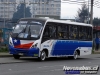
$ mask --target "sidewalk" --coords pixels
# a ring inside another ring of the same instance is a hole
[[[100,54],[100,50],[96,51],[94,49],[94,52],[92,53],[96,54]]]
[[[0,57],[11,57],[12,55],[8,53],[0,53]]]

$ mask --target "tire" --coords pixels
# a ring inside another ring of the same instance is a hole
[[[78,54],[76,50],[74,53],[74,56],[68,56],[69,59],[77,59],[78,58]]]
[[[39,58],[37,58],[41,61],[45,61],[46,59],[46,52],[44,51],[42,51]]]
[[[78,54],[76,50],[74,53],[73,59],[77,59],[78,58]]]
[[[13,56],[15,59],[19,59],[20,57],[20,55],[17,55],[13,54]]]

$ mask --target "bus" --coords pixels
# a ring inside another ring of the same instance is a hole
[[[47,18],[21,18],[17,23],[12,32],[12,34],[9,39],[9,50],[10,54],[12,54],[15,59],[19,59],[21,56],[25,56],[36,57],[40,60],[43,61],[47,58],[52,57],[67,57],[71,58],[76,59],[80,56],[90,55],[92,52],[92,46],[93,42],[92,37],[93,28],[91,24],[79,23],[75,22],[71,22],[59,20]]]

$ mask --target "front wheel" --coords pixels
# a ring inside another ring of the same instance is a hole
[[[20,55],[17,55],[13,54],[13,56],[15,59],[19,59],[20,57]]]
[[[42,51],[39,58],[37,58],[41,61],[45,61],[46,57],[46,52],[44,51]]]

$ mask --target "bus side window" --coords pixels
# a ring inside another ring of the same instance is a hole
[[[80,26],[79,31],[79,39],[82,40],[87,40],[87,27],[83,26]]]
[[[60,24],[58,27],[58,38],[61,39],[68,39],[68,27],[69,26]]]
[[[47,25],[44,30],[43,37],[49,37],[49,27]]]
[[[56,38],[56,26],[51,26],[50,29],[50,37],[52,38]]]
[[[90,27],[89,26],[87,31],[88,35],[88,40],[92,40],[92,28]]]
[[[56,26],[49,25],[47,26],[46,27],[44,31],[44,35],[43,33],[44,37],[52,38],[56,38]]]
[[[76,39],[74,40],[78,39],[78,26],[76,26],[70,25],[69,28],[69,39],[73,39],[71,40]]]

